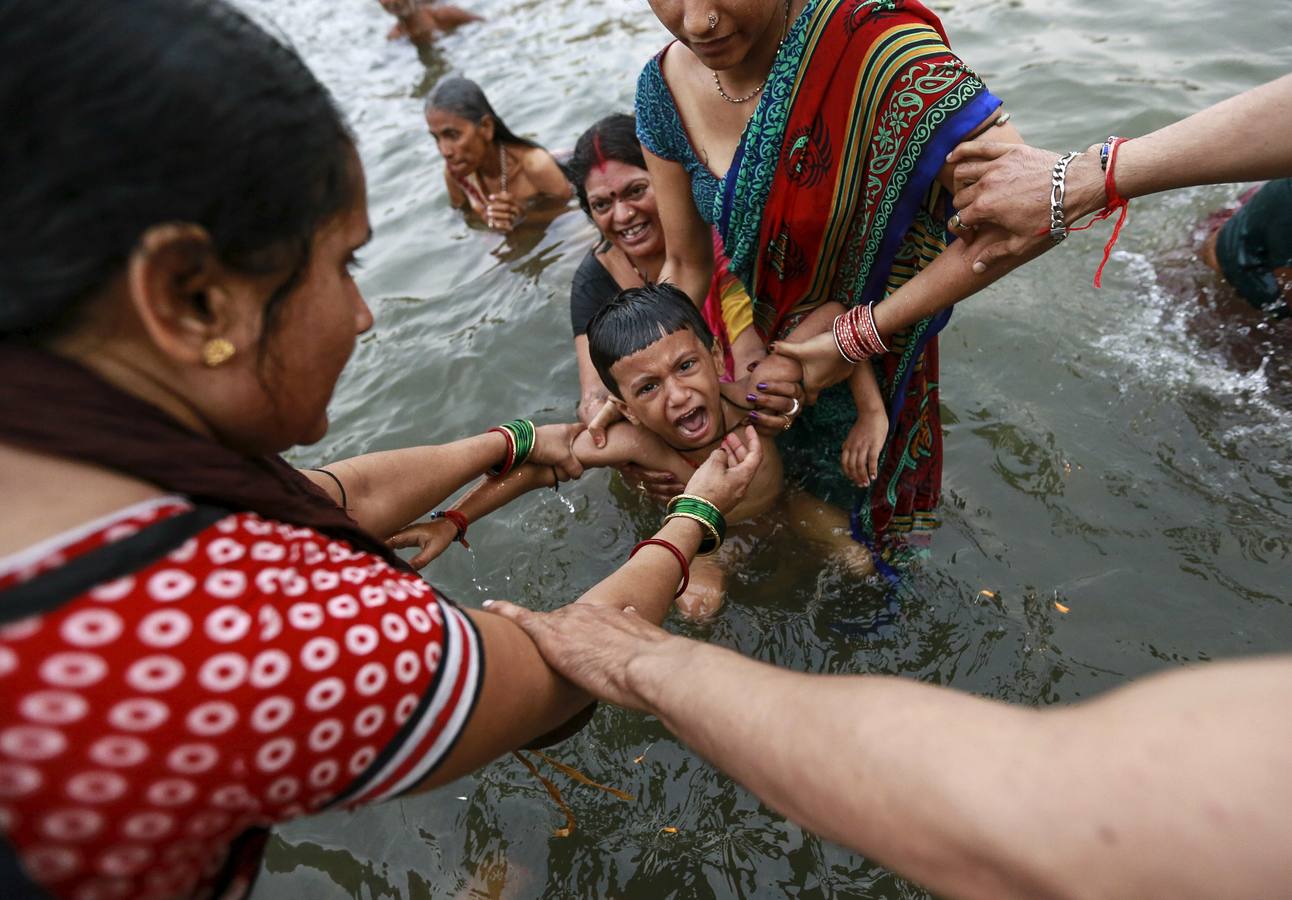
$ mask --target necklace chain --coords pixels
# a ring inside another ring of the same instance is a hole
[[[627,253],[623,253],[624,256],[633,270],[642,281],[644,286],[649,286],[653,283],[646,276]]]
[[[764,78],[751,92],[742,97],[732,97],[726,92],[721,83],[717,70],[711,70],[717,92],[724,101],[734,104],[742,104],[750,101],[760,95],[764,88],[771,71]],[[792,0],[786,0],[784,19],[782,34],[777,46],[778,53],[788,34],[788,22]]]
[[[719,96],[728,103],[737,104],[743,104],[757,97],[762,91],[766,82],[766,78],[749,93],[743,97],[732,97],[726,93],[720,82],[718,73],[715,69],[712,73],[714,82]]]

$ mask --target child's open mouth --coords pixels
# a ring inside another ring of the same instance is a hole
[[[687,440],[696,440],[706,436],[709,425],[709,416],[705,407],[697,407],[675,420],[674,424],[680,434]]]

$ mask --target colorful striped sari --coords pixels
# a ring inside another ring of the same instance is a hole
[[[813,0],[800,16],[776,59],[761,100],[725,180],[719,227],[734,271],[751,290],[756,325],[769,341],[788,332],[806,313],[828,300],[849,306],[879,300],[909,280],[946,247],[949,198],[935,179],[947,155],[1001,104],[950,51],[939,19],[919,3],[891,0]],[[894,336],[889,353],[873,362],[889,412],[889,437],[880,461],[879,477],[853,509],[853,534],[871,543],[925,534],[937,524],[934,512],[940,499],[941,467],[937,334],[951,317],[949,309]],[[844,422],[817,421],[801,437],[816,442],[833,432],[830,448],[837,467],[838,449],[855,414],[838,395],[814,411],[819,419],[846,418]],[[791,435],[787,455],[820,459],[822,447],[805,448]]]
[[[753,297],[755,326],[766,341],[785,336],[809,311],[830,300],[851,306],[884,298],[921,270],[946,247],[949,198],[935,179],[947,155],[1001,104],[950,50],[938,17],[914,0],[811,0],[787,33],[727,174],[718,180],[696,156],[661,71],[663,51],[644,68],[637,90],[638,137],[655,155],[681,163],[690,175],[697,211],[720,230],[732,271]],[[950,318],[950,309],[892,337],[892,351],[873,362],[889,411],[889,434],[876,482],[860,496],[853,512],[853,535],[875,546],[890,537],[922,535],[935,527],[941,477],[937,334]],[[856,494],[840,470],[840,448],[857,414],[845,385],[826,391],[780,442],[788,469],[815,495],[835,503]]]

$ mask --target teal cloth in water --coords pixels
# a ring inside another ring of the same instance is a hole
[[[1272,306],[1283,299],[1283,290],[1274,273],[1274,269],[1292,267],[1292,179],[1286,178],[1268,182],[1222,226],[1216,242],[1216,255],[1226,280],[1249,303],[1259,308]]]

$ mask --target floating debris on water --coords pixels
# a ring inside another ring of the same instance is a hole
[[[512,755],[536,778],[547,792],[565,818],[566,822],[565,826],[554,829],[553,836],[562,838],[567,837],[575,831],[576,821],[573,812],[563,798],[559,789],[555,784],[540,773],[535,764],[523,755],[521,751],[513,751]],[[621,790],[596,782],[577,770],[554,759],[548,755],[538,750],[526,750],[530,754],[580,783],[608,793],[626,802],[634,801],[635,797]]]

